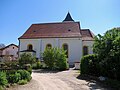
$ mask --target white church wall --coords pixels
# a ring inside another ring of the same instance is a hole
[[[64,43],[68,44],[68,49],[69,47],[68,54],[68,58],[69,56],[68,60],[70,64],[74,64],[74,62],[80,62],[80,58],[82,57],[82,40],[81,40],[78,38],[65,38],[63,39],[59,39],[60,45],[61,48]]]
[[[69,56],[68,60],[70,64],[74,64],[74,62],[79,62],[81,58],[83,55],[83,46],[88,46],[89,54],[92,54],[93,53],[92,49],[93,41],[82,41],[81,39],[77,38],[44,38],[40,39],[21,39],[20,42],[20,50],[18,51],[27,50],[27,46],[28,44],[32,44],[33,46],[33,50],[37,51],[36,52],[36,57],[39,58],[40,58],[40,53],[42,53],[45,49],[47,44],[51,44],[53,48],[54,47],[58,47],[62,48],[63,43],[64,44],[68,44],[68,49],[69,47],[68,54],[68,58]]]
[[[53,48],[54,47],[56,46],[56,39],[54,38],[45,38],[40,40],[42,40],[41,44],[42,42],[42,53],[45,49],[47,44],[51,44]]]
[[[27,50],[27,46],[30,44],[32,44],[34,52],[35,50],[36,52],[36,57],[39,58],[40,56],[40,39],[20,39],[20,46],[19,51]]]

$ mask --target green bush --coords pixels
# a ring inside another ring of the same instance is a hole
[[[80,70],[81,74],[89,74],[89,67],[88,69],[89,65],[89,62],[87,58],[88,56],[87,55],[82,57],[80,63],[81,61],[80,66]]]
[[[17,83],[21,78],[21,77],[20,73],[14,72],[16,73],[12,73],[11,75],[11,73],[7,75],[7,79],[9,83]]]
[[[48,68],[53,70],[56,69],[60,70],[64,70],[68,69],[68,65],[66,55],[64,50],[59,48],[46,48],[43,54],[43,58],[44,62]]]
[[[19,62],[20,66],[24,66],[26,64],[31,64],[32,65],[36,60],[36,58],[30,54],[24,53],[20,55]]]
[[[32,77],[31,76],[29,72],[25,70],[19,70],[16,72],[20,73],[21,77],[21,80],[25,80],[30,81]]]
[[[56,52],[56,66],[58,69],[59,70],[65,70],[69,68],[68,65],[66,55],[64,50],[62,49],[57,49]]]
[[[25,70],[27,70],[31,75],[32,73],[32,68],[31,64],[26,64],[23,66]]]
[[[0,85],[0,90],[5,90],[2,88],[4,87]]]
[[[41,64],[40,61],[38,61],[33,64],[32,65],[32,69],[40,69],[41,68]]]
[[[4,72],[0,72],[0,86],[3,86],[7,85],[8,82],[6,78],[6,73]]]
[[[52,48],[46,48],[43,54],[43,58],[44,62],[47,66],[49,69],[54,69],[55,67],[55,61],[54,56],[55,52],[54,54],[54,49]]]
[[[19,80],[18,84],[21,85],[27,84],[27,80]]]
[[[99,76],[100,74],[100,69],[98,56],[94,54],[90,54],[90,55],[83,56],[81,59],[80,68],[81,74],[84,74],[95,75]]]
[[[4,64],[7,69],[18,69],[19,68],[18,65],[18,61],[4,61]]]

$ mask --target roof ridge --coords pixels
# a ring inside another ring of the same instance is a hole
[[[80,29],[83,30],[91,30],[89,29]]]
[[[77,22],[56,22],[44,23],[35,23],[31,25],[38,25],[41,24],[39,25],[46,24],[59,24],[72,23],[79,23],[79,21],[75,21]]]

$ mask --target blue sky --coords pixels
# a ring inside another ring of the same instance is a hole
[[[81,27],[82,28],[89,28],[96,36],[98,33],[102,34],[107,30],[108,30],[115,27],[120,27],[120,0],[0,0],[0,43],[4,43],[6,45],[13,43],[18,45],[18,37],[19,37],[28,29],[31,24],[36,23],[41,23],[58,22],[62,22],[66,15],[68,11],[72,14],[71,15],[75,21],[80,21]]]

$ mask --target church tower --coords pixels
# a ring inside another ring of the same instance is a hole
[[[72,21],[73,22],[74,21],[71,16],[69,12],[68,13],[66,17],[63,21],[64,22],[68,21]]]

